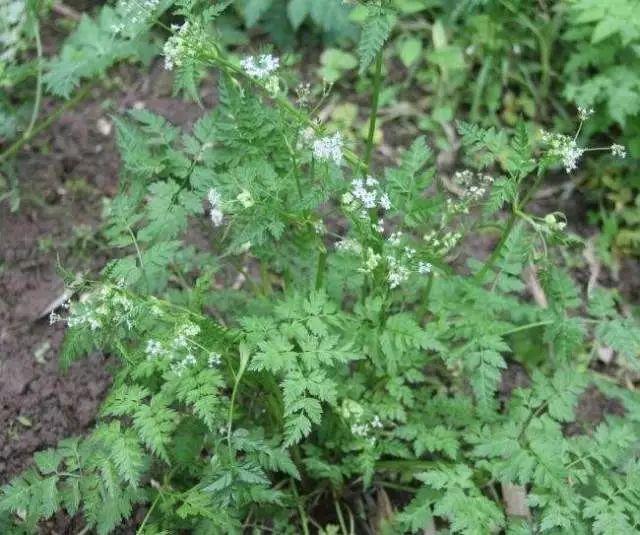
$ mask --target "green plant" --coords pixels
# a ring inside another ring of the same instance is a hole
[[[109,205],[106,234],[118,256],[106,266],[100,281],[74,283],[80,297],[64,315],[69,328],[61,356],[65,366],[95,348],[120,357],[121,363],[95,429],[87,438],[71,439],[35,456],[35,466],[2,489],[0,519],[6,532],[35,531],[38,521],[61,509],[82,515],[99,534],[111,532],[138,507],[147,507],[138,532],[238,533],[248,529],[281,533],[352,533],[366,525],[365,496],[401,492],[412,497],[399,513],[380,519],[381,531],[434,533],[441,526],[460,533],[636,533],[639,525],[638,395],[590,366],[601,345],[616,351],[619,374],[639,367],[640,329],[634,316],[621,314],[621,298],[603,287],[585,296],[560,259],[576,240],[565,233],[562,214],[532,215],[526,208],[551,167],[561,161],[570,169],[584,153],[573,136],[547,135],[544,151],[523,121],[512,131],[458,124],[469,169],[455,174],[452,195],[438,179],[425,138],[416,138],[397,165],[382,169],[375,161],[374,135],[382,83],[383,49],[393,18],[386,5],[371,2],[359,49],[362,71],[371,70],[369,128],[365,145],[348,150],[340,133],[328,132],[313,118],[311,106],[291,103],[278,58],[267,52],[233,62],[206,32],[223,9],[186,4],[180,12],[189,18],[164,44],[166,65],[176,70],[179,88],[205,66],[218,72],[218,102],[187,133],[148,111],[138,110],[116,121],[123,164],[121,192]],[[592,382],[626,407],[625,417],[607,417],[590,436],[567,434],[579,397]],[[477,258],[466,244],[480,233],[493,230],[499,240],[488,258]],[[518,362],[527,372],[526,387],[499,392],[503,371]],[[523,278],[536,270],[547,306],[531,303]],[[336,512],[318,516],[317,501],[329,502]],[[196,247],[195,231],[210,242]],[[510,503],[514,495],[522,497],[516,512]],[[522,337],[538,341],[532,349]]]
[[[58,56],[51,58],[44,57],[41,39],[41,23],[48,15],[49,3],[35,0],[1,0],[0,5],[0,86],[3,90],[0,96],[0,142],[5,146],[0,152],[0,187],[10,190],[0,197],[0,201],[9,198],[13,210],[17,210],[20,200],[19,189],[13,160],[23,146],[51,124],[63,113],[88,95],[93,82],[104,76],[114,64],[124,61],[147,62],[158,51],[149,32],[156,17],[163,13],[171,3],[166,0],[150,0],[143,5],[137,2],[119,1],[115,7],[103,6],[94,19],[83,14],[77,26],[66,39]],[[46,94],[67,99],[45,118],[41,117],[41,104]],[[29,52],[35,43],[36,57],[30,57]]]

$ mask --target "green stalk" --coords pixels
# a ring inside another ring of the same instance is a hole
[[[315,289],[319,290],[323,287],[324,281],[324,273],[326,269],[327,254],[326,250],[321,250],[319,253],[318,258],[316,276],[315,285]]]
[[[543,176],[539,169],[536,179],[531,187],[524,196],[522,202],[515,202],[512,208],[512,212],[508,219],[501,238],[498,244],[479,272],[475,276],[476,280],[481,280],[498,259],[513,229],[518,218],[518,213],[528,204],[542,182]]]
[[[136,531],[136,535],[138,535],[142,534],[147,523],[160,498],[162,496],[161,495],[160,491],[150,507],[138,529]]]
[[[40,110],[42,95],[42,54],[43,56],[39,22],[36,14],[35,16],[34,29],[37,54],[37,76],[35,100],[29,124],[23,135],[23,138],[28,138],[35,125]]]
[[[478,280],[482,280],[486,274],[493,266],[498,259],[501,253],[503,248],[506,243],[515,224],[518,216],[514,210],[510,215],[502,234],[501,238],[499,242],[488,259],[484,264],[480,271],[476,274],[475,278]]]
[[[346,524],[335,490],[332,490],[333,496],[334,505],[340,526],[343,535],[350,535],[350,533],[346,526]]]
[[[296,504],[300,518],[301,523],[303,531],[303,535],[310,535],[308,524],[308,520],[303,506],[300,502],[300,498],[294,481],[292,478],[290,482],[292,491],[296,499]]]
[[[85,98],[90,92],[92,85],[88,84],[71,99],[65,102],[61,105],[50,115],[38,125],[31,129],[28,136],[24,135],[10,146],[7,150],[0,154],[0,164],[7,160],[15,154],[27,143],[38,134],[53,124],[63,113],[77,104]]]
[[[239,348],[240,360],[240,366],[235,376],[234,386],[232,392],[228,413],[227,430],[227,441],[229,449],[232,449],[231,439],[233,423],[234,408],[238,390],[242,377],[246,369],[249,359],[249,353],[247,348],[242,343]]]
[[[378,52],[376,58],[373,91],[369,122],[369,128],[367,140],[365,157],[364,162],[368,173],[370,169],[373,150],[375,133],[377,118],[381,85],[383,58],[383,47]]]

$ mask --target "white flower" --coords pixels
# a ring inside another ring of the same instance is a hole
[[[351,431],[353,435],[361,437],[367,437],[369,433],[370,428],[369,424],[365,423],[363,424],[355,423],[351,425]]]
[[[161,343],[155,340],[152,339],[148,340],[145,352],[147,354],[147,358],[151,359],[159,356],[164,353],[164,349]]]
[[[328,136],[316,139],[313,143],[313,153],[315,158],[321,161],[332,161],[339,166],[342,164],[343,154],[342,152],[343,148],[343,142],[341,134],[338,132],[332,136]]]
[[[619,157],[624,159],[626,156],[626,150],[624,146],[619,144],[612,144],[610,148],[611,152],[614,156]]]
[[[209,355],[208,360],[208,366],[212,368],[217,367],[220,365],[221,361],[221,355],[218,353],[213,352]]]
[[[387,193],[383,193],[380,197],[379,202],[379,206],[383,209],[388,211],[391,207],[391,203],[389,197]]]
[[[183,62],[183,58],[187,55],[188,48],[187,37],[190,29],[190,25],[189,21],[185,21],[183,25],[178,28],[176,33],[168,38],[163,47],[163,54],[165,57],[164,65],[166,70],[172,70],[176,66],[181,66]],[[176,27],[172,27],[172,29],[176,29]]]
[[[565,135],[547,132],[543,132],[542,138],[543,142],[549,146],[549,153],[554,156],[561,158],[567,173],[569,173],[576,169],[578,162],[586,150],[578,146],[575,140]]]
[[[196,358],[193,354],[189,353],[190,354],[187,354],[183,360],[183,364],[186,366],[193,366],[197,363],[197,359]]]
[[[362,253],[362,247],[360,243],[353,239],[345,238],[336,243],[336,250],[347,253],[347,252],[359,255]]]
[[[243,70],[250,76],[256,79],[264,79],[268,77],[279,68],[280,59],[269,54],[263,54],[259,56],[248,56],[241,60],[240,64]]]
[[[389,271],[387,279],[389,283],[390,288],[393,289],[397,287],[408,279],[410,274],[409,270],[403,265],[399,263],[395,257],[391,256],[387,256],[387,260],[389,268]]]
[[[421,274],[427,274],[431,272],[432,270],[432,264],[427,262],[420,261],[418,264],[418,273]]]
[[[211,206],[210,213],[210,218],[214,226],[217,227],[221,226],[223,222],[224,215],[221,209],[221,198],[220,194],[213,188],[209,190],[207,197],[209,202]]]
[[[382,428],[383,426],[382,422],[379,416],[375,414],[371,422],[371,426],[374,428]]]
[[[402,236],[402,231],[392,233],[389,237],[388,242],[390,245],[395,247],[400,245],[401,240]]]
[[[564,148],[561,153],[562,159],[567,173],[570,173],[577,168],[577,165],[584,152],[583,148],[577,146],[577,144],[573,141]]]
[[[585,121],[591,117],[594,113],[594,109],[592,108],[586,108],[582,106],[578,106],[578,116],[580,120],[581,121]]]

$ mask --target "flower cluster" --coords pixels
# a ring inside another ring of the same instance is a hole
[[[264,54],[257,56],[248,56],[241,60],[240,64],[243,70],[251,77],[256,79],[263,80],[271,76],[279,67],[280,63],[279,58],[275,57],[270,54]]]
[[[384,426],[379,416],[375,415],[369,419],[365,419],[365,411],[361,404],[353,400],[345,399],[342,404],[341,411],[343,418],[351,422],[350,430],[353,435],[358,437],[367,439],[371,444],[375,444],[376,438],[372,436],[375,431],[383,428]]]
[[[577,138],[581,130],[582,123],[591,117],[594,112],[593,108],[578,107],[578,116],[580,120],[580,124],[574,138],[561,134],[542,131],[542,141],[547,147],[548,154],[561,159],[568,174],[577,168],[578,162],[585,152],[590,151],[611,151],[612,155],[622,158],[626,158],[626,150],[624,146],[617,144],[613,144],[608,147],[580,147],[577,143]]]
[[[0,62],[4,61],[8,62],[13,60],[19,48],[21,42],[24,26],[27,19],[26,10],[26,2],[19,0],[11,0],[6,2],[0,2],[0,20],[2,20],[2,24],[0,24]]]
[[[172,29],[175,33],[166,41],[163,47],[163,54],[165,58],[164,64],[166,70],[171,70],[175,67],[181,67],[185,62],[185,60],[192,60],[196,58],[206,38],[203,29],[199,26],[186,21],[181,26],[173,25]]]
[[[352,181],[352,188],[350,192],[345,193],[342,197],[342,202],[349,211],[358,211],[361,218],[368,218],[368,212],[366,211],[378,207],[388,211],[391,207],[390,200],[388,194],[380,190],[378,180],[370,176],[365,179],[359,178]],[[380,221],[375,230],[377,230],[381,223]]]
[[[69,327],[86,327],[95,332],[106,325],[113,326],[124,326],[129,330],[133,328],[140,311],[133,301],[118,287],[105,285],[94,291],[81,297],[79,301],[70,304],[66,303],[62,305],[63,309],[69,309],[69,315],[65,318],[55,312],[51,313],[49,318],[50,324],[65,320]]]
[[[459,232],[453,232],[449,230],[442,232],[432,231],[424,235],[423,239],[430,249],[439,255],[444,255],[454,248],[461,239],[463,235]]]
[[[617,157],[625,159],[626,155],[626,150],[624,146],[619,144],[612,144],[610,148],[612,154]]]
[[[209,356],[207,361],[208,365],[210,368],[214,368],[218,367],[221,363],[222,358],[220,354],[215,352],[212,352]]]
[[[543,143],[548,146],[548,153],[552,156],[557,157],[561,159],[567,173],[570,173],[575,170],[580,159],[586,150],[578,146],[575,139],[565,135],[556,133],[543,132],[542,139]]]
[[[342,164],[343,156],[343,140],[341,134],[338,132],[331,136],[327,136],[315,139],[312,146],[314,157],[320,161],[332,161],[339,166]]]
[[[420,275],[426,275],[432,272],[432,264],[423,260],[416,261],[417,250],[409,245],[402,246],[402,232],[396,232],[390,235],[386,242],[392,251],[386,257],[388,270],[387,279],[390,288],[393,290],[408,280],[412,273],[416,273]]]
[[[473,202],[476,202],[480,200],[484,197],[494,180],[490,175],[479,173],[475,173],[469,170],[455,172],[453,179],[457,186],[462,189],[462,195],[463,199]]]
[[[581,121],[585,121],[591,117],[594,113],[594,109],[590,107],[589,108],[581,106],[578,106],[577,111],[578,109],[578,116],[580,120]]]
[[[207,198],[210,205],[210,218],[214,226],[217,227],[221,226],[223,222],[224,216],[222,209],[222,201],[221,196],[217,190],[212,187],[207,194]]]
[[[200,333],[200,327],[193,323],[187,322],[177,327],[172,338],[164,342],[153,339],[148,340],[145,351],[148,360],[155,360],[162,359],[170,362],[170,370],[178,375],[182,375],[186,369],[194,367],[198,362],[196,355],[199,348],[193,339]],[[211,357],[217,354],[219,364],[219,354],[212,353],[209,358],[208,362],[211,367],[217,361]]]
[[[341,252],[346,253],[350,253],[358,255],[362,254],[362,246],[357,240],[350,238],[342,238],[336,245],[336,249]]]
[[[350,428],[352,435],[362,438],[369,439],[370,443],[375,445],[376,437],[372,435],[376,430],[381,429],[384,427],[382,422],[378,415],[374,415],[370,421],[366,422],[357,422],[352,424]]]
[[[134,33],[139,29],[135,26],[138,26],[150,23],[156,9],[160,4],[160,0],[146,0],[134,1],[120,0],[116,6],[116,13],[120,22],[112,24],[111,29],[113,34]]]

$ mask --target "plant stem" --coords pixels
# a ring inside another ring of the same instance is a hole
[[[149,519],[161,496],[161,493],[159,492],[146,514],[141,524],[137,530],[136,531],[136,535],[141,535],[148,520]]]
[[[235,402],[239,385],[249,360],[249,356],[248,349],[241,343],[239,348],[240,358],[240,365],[238,371],[235,375],[234,385],[230,401],[228,413],[227,432],[227,441],[229,449],[231,450],[231,440],[233,421]]]
[[[378,52],[376,58],[374,81],[369,123],[369,128],[364,162],[368,173],[370,169],[373,150],[375,133],[377,118],[381,85],[383,58],[383,47]]]
[[[291,488],[293,493],[296,498],[296,504],[300,518],[301,523],[303,531],[303,535],[310,535],[308,524],[308,520],[304,508],[300,502],[300,499],[295,483],[293,479],[290,480]]]
[[[335,490],[332,490],[334,505],[342,533],[345,535],[349,535],[349,532],[346,526],[346,524],[339,502]]]
[[[516,333],[522,331],[552,324],[555,321],[551,320],[545,320],[547,321],[542,321],[528,324],[517,327],[500,333],[500,336],[504,336]]]
[[[517,215],[514,210],[510,215],[499,242],[488,259],[484,264],[480,271],[476,274],[475,278],[478,280],[482,280],[486,274],[493,266],[499,257],[502,251],[502,249],[506,243],[511,232],[517,220]]]
[[[315,285],[315,289],[319,290],[323,287],[324,281],[324,273],[326,269],[327,254],[326,250],[321,250],[319,253],[318,258],[316,276]]]
[[[518,218],[518,213],[525,208],[541,184],[543,176],[539,169],[537,178],[524,196],[521,202],[514,202],[510,216],[505,227],[501,238],[498,244],[479,272],[475,276],[476,280],[482,280],[482,279],[497,260],[513,229]]]
[[[34,137],[55,122],[63,113],[77,104],[85,98],[89,93],[93,85],[88,84],[71,99],[65,102],[61,105],[50,115],[43,121],[32,129],[28,136],[23,136],[11,145],[7,150],[0,154],[0,163],[4,162],[16,153],[28,142]]]
[[[35,36],[37,55],[37,76],[35,100],[29,124],[23,135],[23,138],[28,138],[35,125],[40,110],[42,94],[42,47],[39,22],[37,18],[37,14],[35,14],[34,30]]]

